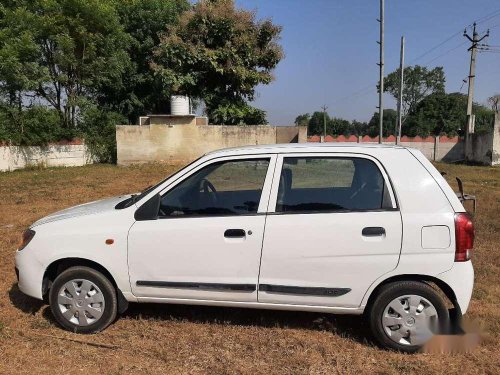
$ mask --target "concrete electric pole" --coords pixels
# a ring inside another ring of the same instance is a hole
[[[400,61],[400,72],[399,93],[397,107],[397,112],[398,116],[397,125],[396,144],[399,144],[401,140],[402,118],[402,103],[403,99],[404,79],[404,55],[405,39],[403,35],[401,38]]]
[[[323,127],[324,125],[323,134],[324,142],[326,142],[327,129],[326,124],[326,111],[328,107],[325,105],[324,105],[321,107],[323,111]]]
[[[489,36],[489,29],[486,34],[480,37],[476,31],[476,23],[474,23],[473,26],[472,38],[467,33],[467,29],[464,30],[464,35],[472,44],[468,49],[471,53],[470,67],[468,81],[468,89],[467,112],[467,123],[465,131],[465,158],[468,159],[472,151],[471,139],[470,135],[474,133],[475,119],[472,113],[474,90],[475,70],[477,50],[478,43],[484,39]]]
[[[379,84],[379,137],[379,143],[382,143],[383,129],[383,104],[384,82],[384,0],[380,0],[380,17],[378,20],[380,24],[380,39],[378,42],[380,46],[380,59],[378,64],[380,69]]]

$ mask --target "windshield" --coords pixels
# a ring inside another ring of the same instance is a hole
[[[145,188],[142,192],[138,194],[134,194],[122,201],[118,203],[115,207],[115,209],[121,209],[126,208],[137,202],[141,200],[152,191],[176,174],[179,173],[201,159],[201,157],[195,160],[187,165],[181,168],[175,172],[171,174],[156,184]]]

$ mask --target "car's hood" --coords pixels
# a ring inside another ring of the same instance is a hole
[[[129,195],[123,195],[114,197],[83,204],[68,208],[54,213],[40,219],[34,223],[30,226],[33,227],[52,222],[67,219],[86,215],[95,214],[101,213],[107,211],[114,210],[116,205],[120,202],[131,196]]]

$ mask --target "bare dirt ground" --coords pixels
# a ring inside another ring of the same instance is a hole
[[[62,208],[101,198],[140,190],[174,171],[178,166],[152,165],[125,168],[106,165],[97,165],[78,168],[35,170],[0,174],[0,274],[0,374],[100,373],[107,374],[139,373],[143,374],[170,373],[216,374],[233,373],[251,374],[332,373],[379,373],[383,374],[422,373],[500,374],[500,252],[500,169],[439,164],[438,168],[447,172],[451,181],[457,175],[463,178],[466,191],[477,195],[479,200],[476,217],[477,239],[473,259],[476,272],[475,292],[467,316],[479,324],[483,332],[482,344],[468,354],[424,354],[408,355],[380,350],[370,340],[360,318],[333,316],[322,314],[165,305],[132,305],[126,313],[105,331],[96,335],[84,336],[65,332],[56,325],[47,306],[22,294],[15,285],[14,253],[23,230],[36,219]]]

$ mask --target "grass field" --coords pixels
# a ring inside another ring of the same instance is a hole
[[[408,355],[380,350],[372,344],[359,317],[335,317],[322,314],[165,305],[134,305],[108,329],[97,335],[85,336],[68,333],[57,327],[47,306],[20,293],[15,283],[14,266],[14,253],[23,230],[36,219],[62,208],[101,198],[139,190],[161,179],[179,167],[159,164],[125,168],[107,165],[99,165],[75,168],[22,171],[0,174],[0,255],[3,260],[0,265],[0,374],[100,373],[107,374],[142,373],[146,374],[167,373],[217,374],[230,373],[254,374],[327,373],[378,373],[383,374],[420,373],[500,374],[500,169],[440,164],[437,168],[448,173],[447,178],[463,177],[466,192],[478,195],[478,210],[476,217],[476,244],[473,258],[476,274],[476,285],[467,317],[479,325],[483,333],[482,344],[469,354],[424,354]]]

